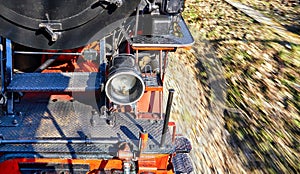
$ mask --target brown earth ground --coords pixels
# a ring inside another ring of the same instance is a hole
[[[190,154],[194,164],[195,173],[300,173],[300,167],[300,71],[300,45],[290,42],[267,27],[258,23],[222,0],[187,0],[184,16],[189,25],[196,42],[191,50],[179,49],[176,53],[171,55],[169,61],[169,68],[166,75],[166,89],[174,88],[176,92],[172,109],[172,119],[178,123],[178,131],[185,135],[192,141],[193,150]],[[300,15],[299,1],[292,2],[272,0],[265,1],[253,0],[242,0],[241,2],[260,11],[267,16],[284,26],[289,26],[289,31],[299,34],[296,30],[290,30],[300,26],[299,13]],[[281,13],[280,18],[275,15]]]

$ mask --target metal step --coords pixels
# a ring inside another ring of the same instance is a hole
[[[188,154],[184,153],[179,153],[174,157],[173,157],[172,161],[174,169],[174,173],[177,174],[181,174],[185,173],[188,174],[192,172],[193,170],[193,168],[191,160]]]
[[[178,153],[188,153],[192,150],[192,146],[190,141],[185,137],[176,137],[175,141],[176,151]]]
[[[100,73],[92,72],[72,72],[70,73],[24,73],[14,74],[11,82],[7,88],[8,92],[80,92],[98,90],[100,89],[102,84],[103,78]]]

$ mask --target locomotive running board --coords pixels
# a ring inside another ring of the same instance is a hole
[[[133,38],[132,46],[135,47],[165,47],[163,48],[170,47],[170,48],[177,47],[189,47],[193,45],[194,44],[194,40],[184,20],[181,16],[178,16],[177,26],[175,32],[171,34],[157,35],[138,35],[134,37]]]
[[[7,89],[10,92],[76,92],[93,91],[101,89],[101,85],[103,80],[100,73],[80,72],[73,72],[71,73],[18,73],[13,75],[12,80]]]
[[[109,116],[103,115],[92,106],[93,104],[85,102],[92,102],[92,98],[88,97],[86,93],[81,94],[88,98],[88,101],[78,101],[76,96],[74,96],[74,101],[53,101],[43,93],[26,93],[20,103],[16,103],[15,108],[16,112],[24,113],[20,116],[22,119],[17,127],[4,127],[0,126],[0,131],[3,139],[0,146],[0,153],[11,154],[34,154],[45,157],[57,158],[64,154],[71,158],[82,156],[85,158],[114,156],[119,150],[119,145],[125,141],[132,145],[132,151],[139,151],[139,136],[140,131],[145,130],[149,133],[148,145],[143,152],[151,154],[153,153],[170,154],[175,152],[175,147],[171,145],[172,143],[170,132],[167,132],[166,144],[170,145],[160,149],[161,134],[163,126],[163,122],[159,120],[152,122],[148,120],[138,120],[134,119],[134,113],[114,113]],[[112,125],[108,123],[108,118],[112,118]]]

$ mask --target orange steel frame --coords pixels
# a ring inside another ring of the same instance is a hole
[[[36,163],[59,164],[85,164],[89,165],[90,171],[86,174],[95,174],[101,171],[122,170],[123,166],[123,161],[118,159],[103,160],[99,159],[68,159],[36,158],[15,158],[17,159],[12,159],[4,161],[5,162],[0,163],[0,173],[15,174],[21,174],[19,167],[19,163]],[[174,174],[173,170],[169,166],[169,160],[170,154],[159,154],[157,155],[150,155],[152,156],[145,155],[140,157],[137,163],[138,173],[149,172],[160,174]]]

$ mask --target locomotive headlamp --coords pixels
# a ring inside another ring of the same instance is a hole
[[[142,78],[141,77],[137,67],[136,68],[134,57],[127,55],[120,55],[122,56],[115,57],[112,62],[112,66],[109,73],[108,79],[106,83],[105,89],[107,97],[113,102],[117,104],[124,105],[128,105],[137,102],[142,96],[144,92],[145,88],[145,86]]]
[[[163,9],[166,13],[171,14],[176,14],[181,13],[184,9],[184,1],[186,0],[164,0],[163,3]]]
[[[133,89],[133,88],[136,83],[136,77],[134,75],[128,74],[124,74],[124,73],[117,76],[111,80],[111,84],[112,90],[119,94],[124,95],[129,95],[130,90]]]

